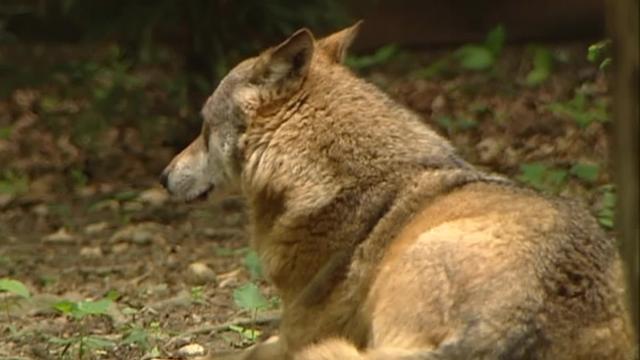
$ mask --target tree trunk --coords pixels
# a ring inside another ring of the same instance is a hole
[[[613,60],[615,74],[614,81],[614,126],[613,141],[615,170],[618,193],[618,210],[616,223],[622,252],[625,262],[629,286],[630,303],[636,331],[638,333],[639,318],[638,309],[640,303],[638,286],[640,281],[639,272],[639,197],[638,188],[639,168],[638,164],[639,146],[638,135],[639,131],[638,108],[639,96],[638,85],[640,78],[638,53],[639,49],[638,20],[638,0],[609,0],[607,4],[608,8],[607,18],[608,28],[613,40],[614,49]]]

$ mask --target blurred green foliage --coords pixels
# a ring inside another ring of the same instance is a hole
[[[257,1],[253,0],[153,0],[130,1],[120,0],[98,1],[62,0],[2,0],[0,4],[0,44],[12,49],[13,53],[0,52],[0,97],[12,97],[16,89],[37,89],[36,111],[45,125],[58,134],[70,134],[70,141],[89,154],[103,154],[114,142],[107,141],[109,129],[131,127],[137,129],[146,147],[151,140],[182,146],[200,122],[198,111],[205,97],[210,94],[218,80],[238,61],[263,49],[265,45],[279,42],[298,28],[305,26],[321,33],[349,23],[347,13],[340,0],[311,0],[303,2],[292,0]],[[13,129],[7,124],[0,123],[0,139],[9,139]],[[86,182],[86,175],[75,170],[72,174],[74,183],[80,185]],[[0,185],[7,183],[6,175],[0,174]],[[165,131],[170,124],[172,132]]]
[[[612,50],[612,41],[609,39],[605,39],[589,46],[587,50],[587,60],[598,65],[601,70],[605,69],[611,64],[612,60],[611,54]]]
[[[518,175],[517,179],[540,191],[544,191],[552,193],[559,193],[566,183],[567,175],[567,171],[563,169],[557,168],[540,163],[532,163],[528,164],[524,164],[520,166],[520,175]]]
[[[557,115],[567,117],[573,119],[579,127],[584,128],[595,122],[606,122],[610,120],[610,115],[608,109],[609,104],[607,100],[602,98],[593,98],[583,91],[576,89],[574,96],[572,99],[565,101],[553,102],[548,107],[550,111]]]
[[[495,73],[497,63],[502,54],[505,43],[507,39],[507,33],[506,28],[500,24],[490,30],[482,43],[472,43],[464,44],[452,53],[445,55],[424,68],[414,72],[414,76],[423,77],[429,79],[440,77],[445,74],[449,74],[454,73],[458,70],[483,71],[490,73]]]
[[[554,60],[552,52],[548,48],[541,46],[535,46],[535,45],[528,48],[532,58],[532,69],[527,75],[525,81],[526,84],[532,86],[537,86],[544,82],[551,75],[553,68]]]
[[[356,70],[361,71],[372,67],[379,66],[388,62],[395,56],[399,53],[399,48],[394,44],[390,44],[381,47],[373,53],[369,55],[356,56],[354,55],[349,55],[346,60],[346,64],[350,67]]]
[[[506,38],[506,32],[504,26],[498,25],[489,32],[486,37],[484,42],[479,44],[467,44],[458,49],[454,54],[455,57],[462,68],[470,70],[488,70],[494,66],[502,51]]]
[[[275,0],[267,1],[245,0],[150,0],[132,1],[120,0],[98,1],[62,0],[39,1],[31,0],[3,0],[0,6],[0,41],[16,41],[35,36],[46,36],[50,40],[115,40],[124,45],[128,57],[140,61],[153,61],[159,54],[162,44],[171,46],[187,58],[187,66],[217,78],[223,75],[234,62],[261,48],[266,44],[280,39],[300,27],[306,26],[321,31],[348,22],[342,1],[336,0]]]

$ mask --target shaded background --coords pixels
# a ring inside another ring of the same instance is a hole
[[[223,75],[240,60],[278,42],[300,27],[308,27],[319,37],[364,18],[364,26],[346,63],[359,75],[381,87],[395,99],[423,116],[425,123],[450,139],[466,159],[489,171],[500,172],[541,191],[582,199],[611,236],[616,236],[614,210],[619,204],[613,173],[611,133],[637,134],[637,96],[625,100],[636,115],[625,115],[616,124],[612,120],[623,97],[612,97],[614,71],[629,59],[629,74],[620,78],[637,80],[637,17],[629,20],[630,35],[620,35],[624,40],[635,39],[635,56],[631,45],[613,46],[605,26],[606,3],[597,0],[537,1],[512,0],[394,1],[302,1],[159,0],[153,1],[3,0],[0,4],[0,278],[18,280],[30,294],[0,282],[0,306],[7,310],[0,317],[0,358],[16,359],[189,357],[188,346],[202,346],[207,351],[244,347],[274,332],[277,321],[277,297],[262,277],[255,256],[247,247],[243,198],[233,194],[217,196],[204,203],[184,204],[171,201],[157,183],[157,176],[170,159],[200,131],[199,108]],[[632,224],[626,232],[636,235],[637,193],[626,191],[622,206],[631,209],[621,222]],[[637,167],[622,164],[634,160],[621,155],[616,166],[628,170],[629,188],[637,187]],[[620,154],[637,154],[637,135],[626,140],[619,135]],[[633,94],[633,85],[618,81],[618,93]],[[609,29],[626,22],[609,15]],[[630,242],[626,255],[637,253],[637,243]],[[622,1],[633,9],[638,2]]]

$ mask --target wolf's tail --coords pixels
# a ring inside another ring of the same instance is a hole
[[[295,360],[434,360],[439,358],[430,351],[423,349],[404,349],[389,347],[382,347],[369,350],[365,353],[359,352],[356,347],[347,341],[342,339],[331,339],[309,347],[294,357]]]

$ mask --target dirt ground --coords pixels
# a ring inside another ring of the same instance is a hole
[[[271,303],[277,303],[277,296],[264,280],[252,275],[243,200],[239,195],[213,196],[205,202],[186,204],[172,201],[157,183],[158,174],[189,136],[198,132],[197,109],[190,97],[171,86],[176,69],[143,65],[120,68],[101,59],[108,55],[96,52],[75,65],[89,68],[79,76],[67,68],[55,70],[47,80],[5,83],[0,101],[0,278],[18,279],[31,291],[28,299],[6,291],[0,297],[0,359],[126,359],[187,358],[202,351],[215,351],[246,347],[253,342],[245,329],[260,329],[262,339],[276,331],[277,305],[253,313],[234,302],[234,291],[252,280]],[[533,62],[528,47],[507,47],[492,71],[442,70],[428,79],[419,71],[451,51],[402,52],[388,61],[361,69],[361,74],[387,91],[391,96],[424,116],[425,122],[452,140],[465,158],[483,168],[515,178],[546,191],[583,199],[605,227],[610,230],[612,193],[608,143],[610,102],[607,73],[585,59],[588,42],[546,46],[555,59],[552,73],[539,87],[524,84]],[[14,49],[0,57],[5,78],[45,68],[42,63],[68,62],[75,57],[66,50],[52,54],[42,50],[32,57],[26,50]],[[111,298],[112,302],[102,314],[77,317],[63,313],[57,303]],[[100,132],[83,131],[81,122],[96,119]],[[100,115],[102,105],[109,105],[110,116]],[[146,120],[161,125],[150,130],[144,126]],[[87,66],[92,63],[105,67],[105,71]],[[122,87],[120,95],[115,95],[114,84]],[[111,90],[106,96],[98,91],[104,88]],[[150,110],[136,109],[143,102]],[[112,116],[118,121],[101,121]]]

